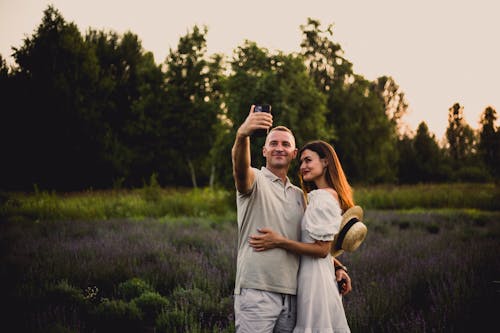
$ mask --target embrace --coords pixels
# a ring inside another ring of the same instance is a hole
[[[259,170],[251,166],[250,138],[255,131],[269,129],[272,125],[272,114],[263,112],[255,112],[252,105],[248,116],[238,129],[232,152],[233,174],[237,191],[238,241],[237,268],[235,286],[235,323],[237,332],[350,332],[343,306],[341,296],[351,292],[351,282],[346,268],[331,254],[335,236],[339,234],[343,214],[355,205],[350,187],[337,156],[332,146],[322,141],[312,141],[303,146],[300,151],[296,148],[294,134],[284,126],[274,127],[268,132],[262,152],[267,164]],[[290,183],[287,175],[291,161],[298,156],[302,189]]]

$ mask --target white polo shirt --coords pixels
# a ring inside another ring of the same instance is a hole
[[[290,183],[288,177],[284,185],[282,180],[263,166],[261,170],[254,168],[255,180],[251,191],[246,194],[237,193],[238,237],[238,250],[235,294],[239,294],[242,287],[295,295],[297,287],[297,274],[299,266],[299,256],[280,248],[273,249],[261,252],[255,252],[248,242],[249,235],[258,234],[257,228],[268,227],[289,239],[300,241],[300,225],[304,210],[304,203],[301,189]]]

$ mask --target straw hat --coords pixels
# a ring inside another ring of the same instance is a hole
[[[350,252],[355,251],[365,239],[367,232],[367,228],[363,222],[363,209],[359,206],[354,206],[350,208],[343,214],[339,232],[334,238],[331,252],[334,257],[338,256],[345,251]]]

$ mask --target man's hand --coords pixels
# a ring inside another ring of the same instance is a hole
[[[255,105],[252,105],[249,113],[247,117],[243,123],[242,123],[237,132],[237,136],[247,137],[251,135],[254,131],[258,129],[262,129],[266,130],[272,126],[273,122],[271,113],[263,112],[254,112]]]
[[[269,228],[259,228],[257,231],[261,234],[257,235],[249,235],[249,244],[254,250],[259,252],[278,247],[280,242],[284,237]]]
[[[343,295],[347,295],[352,289],[351,280],[347,272],[342,269],[336,269],[335,273],[337,282],[341,282],[339,285],[339,290],[342,296]]]

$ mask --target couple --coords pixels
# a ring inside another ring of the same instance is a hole
[[[354,205],[351,190],[335,152],[330,145],[322,141],[309,142],[298,152],[292,132],[284,126],[274,127],[268,134],[262,151],[267,163],[261,170],[251,167],[250,148],[250,137],[255,130],[272,128],[272,117],[271,113],[255,112],[252,105],[249,115],[238,130],[232,152],[233,172],[237,193],[238,235],[238,250],[235,289],[235,323],[237,332],[350,332],[339,292],[337,281],[346,281],[340,292],[345,295],[351,290],[351,283],[345,267],[336,259],[332,259],[330,252],[334,237],[339,231],[341,214]],[[287,174],[291,162],[298,154],[300,161],[300,173],[304,191],[290,183]]]

